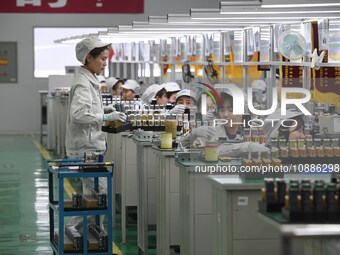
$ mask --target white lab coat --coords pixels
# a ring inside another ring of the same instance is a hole
[[[75,78],[69,94],[66,130],[66,138],[65,142],[66,148],[66,153],[69,158],[82,158],[85,152],[97,152],[101,154],[104,154],[106,150],[106,133],[101,131],[104,113],[101,94],[100,93],[100,84],[96,77],[85,68],[81,67],[79,72]],[[91,188],[94,187],[94,182],[93,178],[82,178],[83,185],[82,186],[83,194],[91,194]],[[75,216],[70,219],[69,224],[73,225],[80,229],[82,228],[82,216]],[[107,193],[107,183],[106,178],[99,178],[99,192],[103,193]],[[93,224],[95,219],[92,215],[88,220],[89,224]],[[100,220],[102,226],[104,218],[101,215]]]
[[[103,113],[104,113],[101,95],[99,90],[100,85],[96,77],[85,68],[81,67],[79,72],[75,78],[69,94],[66,130],[66,138],[65,143],[67,156],[72,158],[84,156],[84,152],[98,152],[103,154],[106,150],[106,133],[101,131],[101,127],[103,122]]]

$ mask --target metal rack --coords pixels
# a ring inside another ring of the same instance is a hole
[[[95,216],[97,226],[99,226],[99,216],[104,214],[107,218],[107,250],[89,251],[89,245],[87,241],[89,236],[87,227],[84,227],[82,241],[83,247],[81,251],[71,251],[73,255],[89,254],[104,255],[112,255],[112,185],[113,163],[109,162],[85,162],[79,159],[60,159],[48,161],[49,199],[49,210],[50,232],[50,244],[53,250],[53,254],[57,254],[62,255],[71,253],[64,250],[64,237],[65,217],[76,216],[83,216],[83,226],[87,226],[88,221],[87,216]],[[107,204],[106,208],[91,209],[81,208],[65,208],[64,203],[64,179],[71,178],[94,178],[94,189],[98,191],[98,178],[100,177],[107,178]],[[58,193],[56,197],[55,196],[54,178],[57,178]],[[59,237],[56,244],[54,237],[55,231]],[[58,219],[58,226],[55,226],[55,215]],[[112,167],[111,172],[107,167]]]

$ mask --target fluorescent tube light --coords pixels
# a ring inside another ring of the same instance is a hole
[[[245,26],[249,26],[252,25],[257,26],[270,24],[277,23],[288,23],[290,24],[294,22],[301,22],[301,19],[292,19],[292,21],[283,20],[280,18],[264,20],[259,18],[243,20],[227,19],[220,19],[220,14],[218,13],[215,15],[210,15],[209,13],[209,17],[205,18],[197,17],[195,14],[193,18],[189,15],[185,15],[181,14],[182,15],[174,14],[168,14],[168,23],[171,24],[182,24],[186,25],[187,24],[215,24],[219,25],[226,24],[232,24],[236,27],[240,27],[241,28]],[[213,18],[210,17],[213,16]]]
[[[151,24],[163,24],[168,22],[168,17],[166,16],[149,16],[148,19],[148,23]]]
[[[309,7],[309,8],[305,7],[307,8],[294,8],[293,10],[290,8],[280,8],[270,9],[272,8],[264,9],[261,8],[257,9],[252,9],[250,8],[246,10],[239,8],[237,9],[221,8],[220,11],[221,14],[244,15],[254,15],[275,14],[283,15],[290,14],[288,15],[298,14],[316,14],[318,15],[334,13],[340,13],[340,8],[329,7],[325,8],[313,8]]]
[[[316,7],[333,7],[340,6],[340,3],[312,3],[310,4],[269,4],[261,5],[261,8],[295,8]]]
[[[336,19],[340,16],[336,13],[303,13],[299,14],[291,13],[287,13],[280,15],[276,14],[266,15],[259,13],[250,14],[248,13],[243,15],[237,14],[227,14],[208,12],[199,12],[192,10],[191,13],[191,19],[206,20],[230,20],[234,21],[239,20],[243,21],[252,20],[265,21],[272,20],[273,22],[280,23],[280,21],[287,20],[303,21],[303,19],[315,19],[316,16],[319,19],[323,18]],[[334,12],[340,11],[339,9]]]
[[[220,9],[223,6],[234,7],[234,6],[238,7],[243,6],[261,6],[261,1],[224,1],[220,2]]]
[[[190,20],[190,14],[169,14],[168,13],[167,18],[168,23],[175,23],[182,22],[186,22]]]

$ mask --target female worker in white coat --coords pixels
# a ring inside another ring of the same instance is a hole
[[[222,105],[218,106],[217,114],[215,117],[215,119],[227,120],[225,124],[213,126],[203,126],[196,128],[192,129],[191,134],[181,140],[187,144],[191,141],[191,144],[197,144],[198,141],[201,145],[205,145],[205,141],[218,141],[220,137],[228,140],[233,139],[240,139],[239,130],[239,124],[234,124],[242,122],[242,115],[233,115],[233,98],[229,92],[221,92]]]
[[[106,150],[106,133],[102,132],[101,128],[104,121],[112,121],[117,120],[122,121],[126,121],[126,114],[115,111],[113,107],[103,107],[100,90],[100,85],[97,77],[104,69],[107,63],[109,52],[109,44],[105,43],[94,37],[90,37],[83,40],[76,45],[76,58],[83,64],[74,79],[73,84],[69,93],[67,118],[66,137],[65,146],[66,144],[66,153],[69,158],[83,158],[85,153],[97,153],[104,154]],[[93,183],[93,178],[82,179],[83,194],[90,194]],[[77,217],[72,217],[70,224],[80,228],[82,227],[82,216]],[[101,192],[106,190],[106,178],[100,178],[99,188]],[[109,114],[103,111],[111,111]]]
[[[182,145],[190,143],[191,144],[196,144],[198,141],[201,145],[205,145],[206,142],[217,142],[221,138],[226,141],[222,143],[219,147],[219,156],[240,157],[242,154],[242,152],[251,150],[268,151],[269,149],[263,144],[256,143],[250,142],[243,142],[241,134],[242,124],[242,115],[235,115],[233,112],[233,97],[227,88],[225,91],[220,94],[222,101],[222,105],[219,105],[218,107],[216,119],[224,120],[221,125],[211,126],[202,126],[198,128],[193,129],[190,135],[185,138],[181,140]],[[233,140],[233,142],[228,142],[228,140]]]
[[[281,114],[281,110],[279,107],[275,112],[268,116],[264,121],[264,125],[263,129],[265,133],[268,143],[270,140],[270,138],[284,139],[287,144],[288,144],[290,140],[301,139],[305,139],[305,126],[303,117],[303,113],[295,110],[291,109],[286,110],[286,114],[284,115]],[[284,125],[282,124],[284,120]]]

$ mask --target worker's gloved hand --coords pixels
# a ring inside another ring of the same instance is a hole
[[[198,111],[197,108],[197,107],[198,106],[194,105],[190,107],[189,106],[190,112],[190,113],[194,113]]]
[[[204,139],[209,140],[215,136],[216,132],[216,131],[213,127],[209,126],[203,126],[196,128],[192,129],[191,135],[191,139],[194,140],[199,137]]]
[[[175,105],[174,108],[169,111],[170,114],[183,114],[185,109],[185,106],[181,104],[177,104],[179,105]]]
[[[215,110],[211,110],[213,111],[209,111],[205,114],[202,114],[202,121],[209,121],[207,122],[212,121],[215,119],[216,119]]]
[[[229,143],[228,142],[221,144],[219,147],[219,155],[222,156],[237,157],[241,157],[245,153],[269,151],[269,148],[262,144],[255,142],[244,142],[233,144],[235,143]]]
[[[104,109],[104,113],[108,113],[116,111],[116,110],[113,106],[113,104],[111,104],[103,107]]]
[[[106,114],[104,114],[103,120],[106,121],[114,121],[119,120],[117,121],[125,122],[127,118],[126,114],[121,112],[116,111]]]

